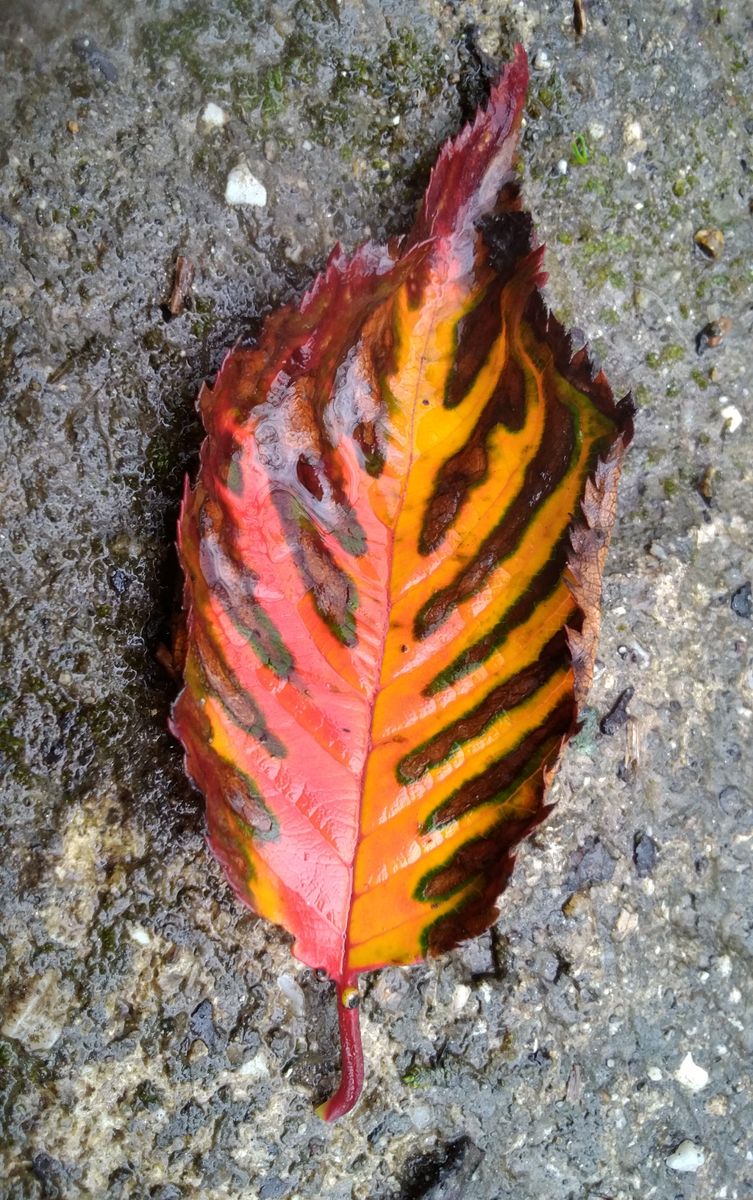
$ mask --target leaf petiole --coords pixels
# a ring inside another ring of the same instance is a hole
[[[335,1094],[315,1110],[324,1121],[334,1121],[351,1110],[359,1099],[362,1090],[364,1078],[364,1066],[360,1027],[357,989],[350,985],[339,985],[338,990],[338,1016],[341,1047],[341,1082]]]

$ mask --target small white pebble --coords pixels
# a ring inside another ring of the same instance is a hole
[[[689,1051],[683,1059],[674,1077],[683,1086],[694,1093],[701,1090],[708,1084],[709,1074],[703,1067],[695,1063]]]
[[[567,160],[563,158],[558,161],[557,166],[557,170],[560,175],[566,175],[568,171],[568,165]]]
[[[604,125],[599,122],[593,122],[588,125],[588,130],[590,137],[593,141],[600,141],[605,135],[606,130]]]
[[[549,57],[546,51],[540,50],[535,55],[533,61],[534,70],[544,70],[549,67],[550,63]]]
[[[638,926],[638,919],[637,914],[633,913],[626,909],[621,909],[614,926],[614,932],[615,940],[622,941],[635,932]]]
[[[400,124],[401,118],[399,114],[395,114],[391,119],[391,123],[393,126],[397,126]]]
[[[731,958],[727,955],[720,955],[716,961],[716,968],[722,977],[728,977],[731,973],[732,967]]]
[[[729,433],[735,433],[742,423],[742,416],[736,406],[730,404],[721,409],[721,415],[725,422]]]
[[[433,1117],[431,1109],[425,1105],[414,1105],[408,1111],[409,1118],[414,1127],[418,1130],[426,1130],[432,1123]]]
[[[471,989],[467,985],[461,984],[456,987],[453,997],[453,1007],[456,1012],[462,1011],[471,995]]]
[[[733,987],[729,994],[729,999],[730,1003],[735,1004],[741,1003],[742,996],[741,991],[737,987]]]
[[[288,260],[294,263],[300,262],[303,254],[303,246],[297,241],[293,239],[286,243],[285,248],[285,255]]]
[[[236,1073],[238,1075],[245,1078],[256,1079],[264,1078],[269,1076],[269,1069],[261,1051],[254,1057],[249,1059],[240,1065]]]
[[[247,164],[242,161],[230,171],[227,180],[225,192],[225,201],[230,205],[237,206],[246,205],[258,207],[264,207],[267,202],[267,193],[265,187],[251,172]]]
[[[713,519],[708,524],[697,527],[695,533],[697,544],[702,545],[708,544],[716,538],[718,530]]]
[[[654,1082],[659,1082],[663,1079],[662,1071],[657,1067],[651,1067],[647,1068],[647,1075],[650,1080]]]
[[[688,1140],[684,1140],[666,1160],[669,1168],[678,1172],[695,1172],[705,1163],[705,1156],[703,1148]]]
[[[640,142],[642,138],[642,129],[640,124],[637,120],[625,122],[623,133],[624,140],[626,144],[634,144]]]
[[[201,120],[205,127],[210,128],[221,128],[228,122],[228,115],[219,105],[211,101],[205,105],[201,115]]]
[[[305,999],[304,994],[300,986],[297,982],[290,974],[283,973],[278,976],[277,984],[296,1015],[303,1015],[305,1007]]]
[[[308,139],[304,139],[301,144],[304,151],[309,152],[313,147],[313,143]]]
[[[151,944],[151,937],[147,930],[140,925],[134,923],[129,926],[129,937],[135,942],[143,946],[147,946]]]

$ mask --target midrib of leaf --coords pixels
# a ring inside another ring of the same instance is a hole
[[[415,453],[415,423],[419,392],[424,378],[423,373],[426,360],[426,350],[434,329],[434,318],[438,305],[437,299],[432,306],[420,359],[420,367],[416,377],[416,385],[411,405],[409,456],[403,475],[399,499],[396,506],[393,524],[388,533],[390,547],[389,552],[386,592],[386,600],[379,651],[377,681],[370,704],[369,725],[367,745],[360,776],[358,789],[359,803],[357,822],[357,833],[354,844],[353,860],[349,866],[350,885],[347,920],[343,934],[343,950],[341,964],[341,975],[344,987],[354,973],[344,971],[350,948],[350,929],[354,896],[354,873],[361,837],[364,785],[374,743],[373,732],[377,701],[383,688],[383,671],[385,650],[389,631],[392,606],[392,582],[395,552],[395,538],[407,492]]]

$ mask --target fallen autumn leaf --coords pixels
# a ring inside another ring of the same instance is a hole
[[[632,433],[630,400],[615,404],[607,379],[550,313],[541,295],[543,247],[534,247],[531,217],[522,208],[514,163],[528,74],[525,52],[519,46],[484,109],[441,152],[411,233],[384,246],[366,243],[349,259],[338,246],[302,301],[271,314],[254,346],[234,349],[199,401],[206,432],[196,487],[186,486],[179,527],[186,621],[185,684],[173,711],[172,728],[185,747],[187,772],[206,797],[209,842],[241,900],[294,935],[295,956],[336,982],[342,1050],[342,1085],[320,1111],[329,1120],[349,1111],[361,1093],[363,1070],[357,1004],[360,973],[437,954],[489,927],[512,869],[515,847],[547,814],[546,791],[590,683],[598,632],[601,574],[612,525],[621,459]]]

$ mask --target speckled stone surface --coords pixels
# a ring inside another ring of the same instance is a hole
[[[742,1199],[753,1194],[751,1043],[753,778],[750,578],[753,571],[753,354],[753,24],[747,3],[586,3],[586,32],[574,33],[571,3],[365,0],[129,0],[0,0],[0,183],[0,622],[3,640],[0,725],[4,836],[0,875],[0,1130],[2,1198],[432,1200]],[[203,845],[201,803],[188,786],[164,721],[175,689],[154,658],[167,633],[177,585],[172,538],[183,473],[194,465],[200,432],[193,404],[200,382],[265,310],[304,288],[338,236],[347,244],[406,228],[434,155],[483,94],[486,56],[499,61],[520,37],[534,64],[523,142],[526,198],[549,249],[550,299],[559,315],[587,331],[620,394],[632,386],[639,409],[605,586],[603,639],[584,729],[565,755],[554,816],[523,849],[496,929],[433,964],[373,976],[362,1003],[368,1081],[359,1110],[332,1128],[312,1113],[337,1075],[335,1012],[329,985],[291,960],[285,936],[239,909]],[[163,311],[178,253],[196,266],[191,307],[168,322]],[[227,176],[240,165],[267,193],[263,207],[226,203]],[[629,686],[628,720],[607,736],[598,723]],[[721,344],[696,353],[699,331],[726,316],[732,325]],[[723,231],[722,254],[707,259],[693,241],[699,228]]]

